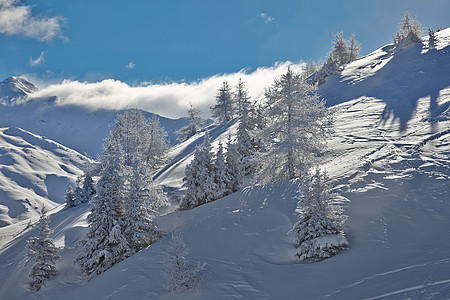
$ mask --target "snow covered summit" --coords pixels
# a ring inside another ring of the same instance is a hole
[[[13,100],[17,100],[27,96],[38,90],[33,84],[24,79],[20,77],[11,76],[0,83],[0,98],[3,103]]]

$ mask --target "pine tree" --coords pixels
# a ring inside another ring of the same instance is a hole
[[[411,18],[408,12],[405,12],[399,26],[400,30],[397,33],[394,39],[394,47],[402,44],[407,45],[413,43],[421,43],[422,41],[421,37],[422,31],[421,25],[415,17]]]
[[[304,183],[302,190],[303,196],[299,201],[298,206],[301,212],[296,223],[292,231],[298,234],[298,246],[296,254],[299,260],[316,261],[330,257],[346,249],[348,249],[349,245],[342,228],[345,218],[342,214],[342,208],[332,203],[328,186],[326,173],[321,173],[318,168],[314,175]]]
[[[185,170],[185,183],[184,185],[187,189],[186,193],[180,204],[180,209],[189,209],[215,200],[216,196],[217,186],[214,180],[214,169],[211,148],[212,150],[208,132],[206,132],[204,136],[204,140],[202,145],[196,148],[194,158]]]
[[[353,33],[348,42],[349,52],[349,62],[355,61],[359,56],[359,53],[361,49],[361,47],[358,41],[356,40],[355,35],[354,33]]]
[[[317,156],[323,152],[326,146],[326,139],[332,130],[332,114],[325,106],[324,101],[320,99],[316,91],[316,87],[305,82],[300,75],[288,68],[287,72],[275,80],[271,87],[266,90],[266,96],[268,107],[266,112],[269,123],[262,133],[265,142],[264,146],[265,150],[260,159],[262,171],[260,177],[263,182],[287,180],[302,176],[315,162]]]
[[[227,188],[229,191],[234,192],[238,191],[243,181],[243,174],[244,172],[242,162],[242,157],[238,150],[238,145],[232,143],[230,134],[227,142],[226,163],[228,176],[230,179]]]
[[[234,118],[235,114],[235,109],[233,105],[233,99],[232,101],[231,91],[228,82],[224,81],[222,88],[220,88],[216,97],[216,104],[211,107],[212,114],[219,124],[223,124],[229,121]]]
[[[128,196],[123,205],[124,216],[122,222],[122,226],[124,229],[124,235],[126,238],[131,249],[135,252],[137,252],[158,240],[161,236],[156,227],[153,220],[157,212],[157,203],[161,199],[155,199],[154,194],[151,190],[155,185],[152,184],[151,176],[145,173],[146,169],[141,166],[134,166],[133,172],[133,176],[130,177],[129,190]],[[149,206],[154,204],[154,207]]]
[[[167,140],[167,133],[160,125],[159,119],[156,116],[151,119],[148,131],[146,128],[144,134],[148,135],[148,138],[142,138],[141,142],[147,150],[143,153],[146,155],[146,163],[152,172],[161,167],[166,162],[167,154],[169,147]]]
[[[126,156],[122,154],[122,149],[117,147],[118,143],[117,136],[112,135],[106,139],[102,160],[102,168],[100,174],[100,178],[97,185],[97,194],[92,201],[91,213],[86,217],[89,224],[88,232],[83,242],[84,247],[82,253],[77,257],[76,261],[80,266],[82,272],[88,275],[101,273],[108,269],[116,263],[128,257],[132,252],[124,235],[121,225],[123,218],[123,212],[122,205],[126,196],[124,187],[125,183],[122,169],[124,165],[123,161]]]
[[[28,258],[35,261],[33,266],[29,275],[31,279],[29,286],[30,290],[34,291],[38,291],[44,286],[48,279],[56,275],[56,261],[60,258],[58,250],[54,244],[53,240],[49,238],[49,234],[52,232],[49,227],[49,219],[45,212],[45,208],[43,207],[40,213],[39,226],[39,236],[30,238],[27,242],[26,248],[29,249]]]
[[[253,160],[255,155],[258,148],[258,144],[250,135],[246,125],[242,122],[239,122],[236,138],[237,142],[236,147],[239,154],[241,167],[241,171],[243,172],[243,175],[247,175],[251,174],[254,170],[253,165]]]
[[[85,174],[83,184],[83,194],[84,202],[88,202],[93,198],[96,193],[96,192],[93,180],[91,176],[88,172],[85,172]]]
[[[163,274],[165,281],[164,288],[167,292],[172,293],[180,294],[198,291],[200,290],[206,278],[200,274],[205,269],[206,263],[194,263],[189,260],[188,261],[189,249],[182,239],[180,234],[172,234],[172,241],[166,249],[163,261]]]
[[[75,206],[75,194],[74,194],[72,186],[69,184],[66,191],[65,198],[66,208],[69,208]]]
[[[431,29],[427,30],[429,31],[428,48],[430,49],[432,49],[436,48],[437,39],[435,35],[435,32]]]
[[[219,146],[214,163],[214,181],[217,187],[216,194],[214,198],[217,199],[221,198],[231,193],[231,189],[230,188],[232,180],[229,171],[225,162],[225,158],[224,156],[222,143],[219,143]]]
[[[236,90],[234,94],[233,92],[233,101],[236,108],[237,117],[239,118],[246,123],[248,122],[248,116],[250,109],[250,99],[249,95],[248,90],[245,89],[245,84],[240,78],[237,85],[236,86]]]
[[[189,104],[190,106],[187,111],[188,116],[187,117],[189,120],[189,124],[176,132],[179,134],[178,140],[182,142],[186,140],[194,135],[199,131],[201,127],[204,122],[204,119],[200,117],[201,113],[201,112],[199,108],[195,107],[190,103]]]

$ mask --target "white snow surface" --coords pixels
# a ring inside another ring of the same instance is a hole
[[[65,189],[70,181],[74,185],[77,175],[83,173],[80,169],[83,164],[89,161],[86,157],[75,151],[55,142],[16,127],[0,128],[0,227],[21,221],[38,218],[39,212],[44,204],[49,211],[64,202]],[[5,237],[0,234],[0,245]]]
[[[0,228],[0,236],[8,236],[0,249],[0,299],[379,299],[450,299],[450,285],[450,77],[449,28],[438,33],[438,49],[428,50],[426,46],[415,45],[394,50],[388,45],[346,66],[341,74],[327,79],[319,91],[336,110],[336,130],[329,142],[324,164],[331,179],[337,202],[344,206],[348,219],[344,228],[351,247],[348,251],[316,263],[295,263],[295,237],[288,234],[296,220],[296,201],[298,181],[294,181],[250,187],[221,199],[188,211],[170,213],[156,219],[160,229],[167,233],[173,231],[182,233],[183,239],[190,248],[190,260],[207,262],[207,280],[202,292],[187,295],[167,295],[162,286],[162,252],[170,241],[168,236],[90,280],[82,276],[72,262],[81,249],[77,242],[84,236],[89,203],[66,210],[56,209],[50,213],[50,227],[55,231],[51,236],[61,249],[62,259],[57,262],[58,273],[41,291],[34,293],[27,291],[27,276],[32,264],[25,262],[25,240],[36,233],[37,228],[28,228],[24,222]],[[171,151],[172,163],[160,172],[156,179],[174,190],[180,187],[185,165],[189,162],[196,145],[201,144],[203,132],[178,145]],[[215,145],[235,130],[236,123],[210,128]]]

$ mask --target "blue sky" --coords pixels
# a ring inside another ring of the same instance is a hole
[[[0,0],[3,13],[0,17],[0,79],[13,75],[27,74],[44,82],[56,82],[65,79],[93,82],[111,78],[129,83],[150,82],[192,81],[222,73],[233,73],[245,68],[250,71],[262,66],[271,66],[278,61],[295,61],[324,58],[329,50],[333,32],[342,31],[347,38],[354,32],[362,47],[362,55],[392,41],[403,12],[408,11],[417,17],[424,27],[450,26],[450,1],[442,0],[420,1],[416,0],[404,1],[387,0],[367,1],[301,1],[229,0],[225,1],[197,0],[138,1],[90,0],[64,1],[59,0],[29,1]],[[26,33],[27,29],[15,30],[6,28],[4,10],[10,7],[27,7],[30,27],[42,32]]]

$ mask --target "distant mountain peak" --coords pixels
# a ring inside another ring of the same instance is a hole
[[[0,99],[9,101],[27,96],[37,91],[39,89],[23,78],[15,76],[11,76],[0,83]]]

